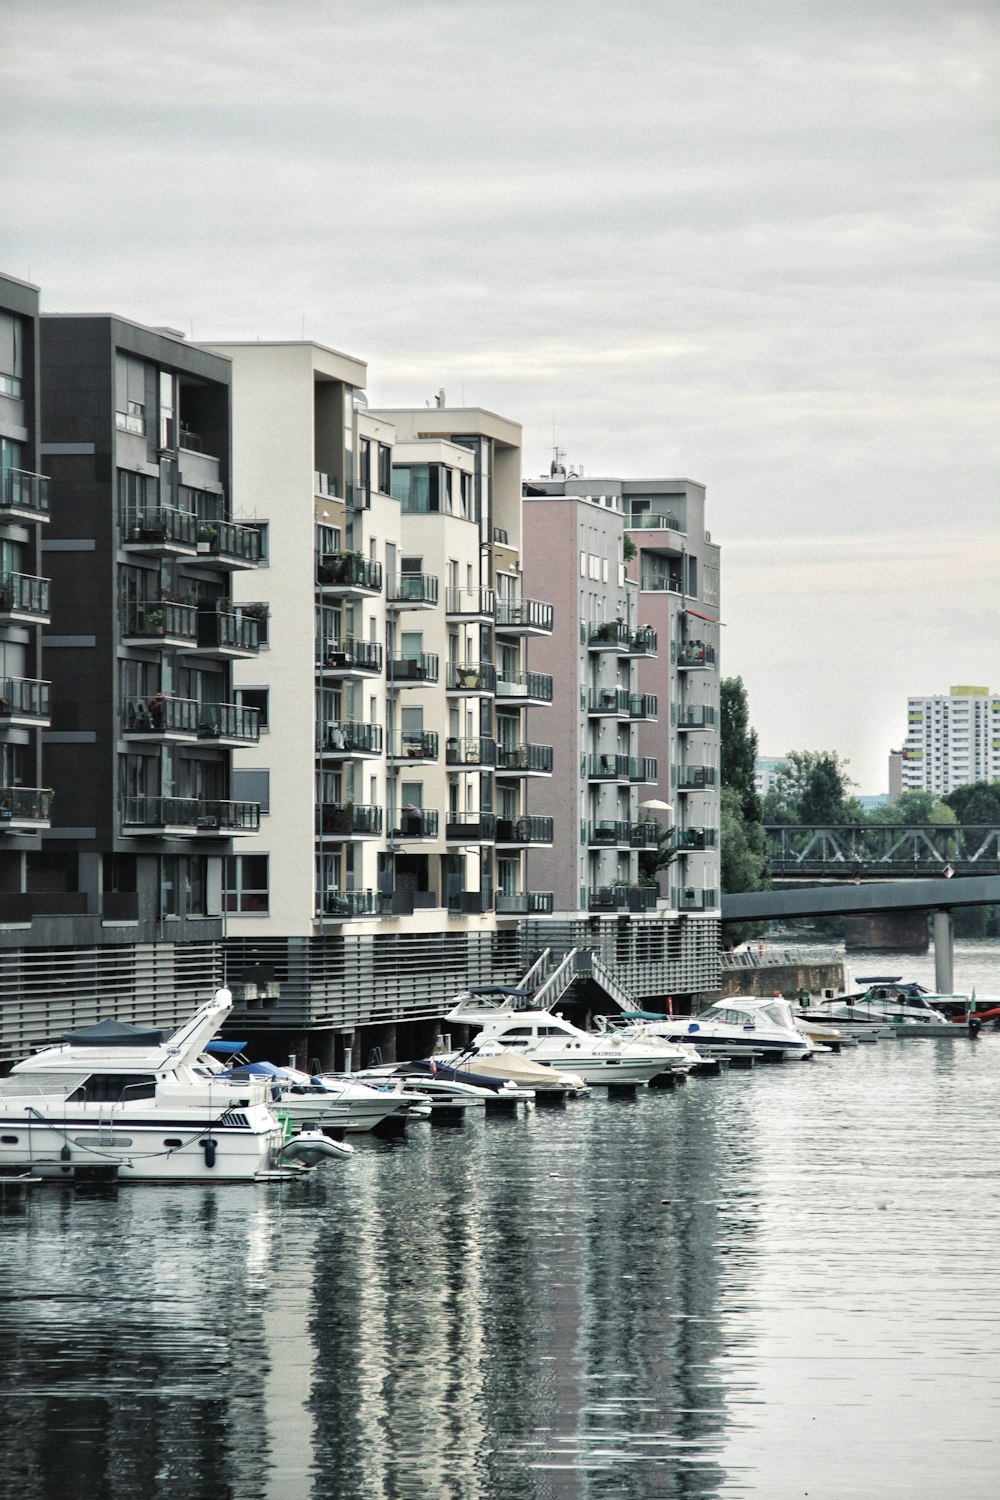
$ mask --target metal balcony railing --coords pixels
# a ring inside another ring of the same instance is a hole
[[[615,885],[593,888],[588,893],[588,910],[596,912],[610,911],[637,912],[655,910],[657,902],[657,891],[656,887]]]
[[[198,524],[197,537],[197,549],[199,553],[222,560],[233,561],[250,566],[258,565],[260,558],[260,533],[257,528],[223,520],[204,520]]]
[[[49,681],[11,678],[0,678],[0,720],[15,718],[47,719],[49,715],[50,687]]]
[[[717,847],[717,830],[713,828],[690,827],[682,829],[674,829],[672,841],[674,846],[681,852],[702,850]]]
[[[554,615],[553,604],[542,601],[525,599],[515,601],[503,599],[497,601],[496,610],[496,630],[518,631],[522,629],[542,633],[551,633],[553,629]]]
[[[474,691],[483,694],[493,693],[496,689],[496,670],[490,663],[469,664],[460,664],[450,663],[447,668],[446,687],[448,692]]]
[[[139,795],[124,797],[122,805],[122,824],[124,829],[137,828],[147,831],[174,829],[192,833],[205,832],[221,834],[258,832],[260,824],[260,808],[258,803],[209,800],[189,798]]]
[[[651,821],[632,824],[629,831],[629,842],[631,847],[640,849],[657,847],[663,832],[659,824]]]
[[[626,688],[591,688],[588,695],[588,712],[592,714],[611,716],[628,716],[630,711],[631,696]]]
[[[383,659],[381,644],[348,637],[342,640],[324,638],[317,643],[316,662],[318,668],[333,671],[355,671],[381,674]]]
[[[5,824],[12,822],[48,822],[50,815],[51,805],[54,793],[51,788],[17,787],[0,787],[0,829]]]
[[[671,658],[679,668],[683,669],[715,667],[716,662],[716,648],[699,641],[689,641],[681,643],[671,642]]]
[[[625,781],[629,779],[631,759],[627,754],[607,753],[599,753],[588,756],[588,780],[618,780]]]
[[[496,836],[497,819],[493,813],[482,812],[448,812],[446,820],[446,836],[449,841],[466,842],[492,842]]]
[[[381,592],[383,576],[381,564],[370,560],[356,552],[333,552],[322,554],[317,566],[317,581],[323,587],[340,587],[376,593]]]
[[[629,766],[628,778],[632,783],[645,784],[655,783],[657,779],[657,759],[652,757],[638,757],[630,759]]]
[[[155,548],[170,545],[195,549],[198,523],[194,513],[167,506],[140,506],[126,508],[122,524],[122,541],[124,545],[142,545]]]
[[[676,887],[671,889],[671,906],[680,911],[699,911],[713,909],[719,905],[717,890],[711,889],[681,888]]]
[[[381,753],[383,742],[382,726],[358,721],[332,722],[317,727],[317,747],[335,754],[350,755],[374,755]]]
[[[257,743],[259,739],[259,710],[232,703],[202,703],[197,706],[197,732],[200,739],[217,739],[236,740],[246,743]]]
[[[227,610],[209,607],[199,607],[197,613],[197,643],[199,648],[206,650],[237,651],[255,655],[259,650],[259,622],[257,618]]]
[[[390,737],[387,749],[388,756],[393,759],[422,760],[432,760],[437,758],[439,750],[439,734],[434,731],[417,730],[397,732]]]
[[[49,503],[49,480],[47,476],[16,468],[0,471],[0,511],[15,511],[30,514],[34,519],[44,521],[48,519]]]
[[[372,837],[381,835],[383,827],[383,809],[378,806],[351,803],[323,803],[316,808],[317,832],[322,835],[337,838]]]
[[[553,747],[548,745],[525,743],[511,745],[498,745],[496,763],[498,771],[509,773],[524,773],[551,774],[553,767]]]
[[[423,683],[437,683],[439,674],[439,659],[436,653],[421,653],[413,657],[397,657],[389,659],[388,668],[389,683],[396,685],[417,685]]]
[[[495,898],[495,910],[498,915],[539,915],[552,914],[554,902],[553,892],[529,891],[515,891],[513,892],[497,892]]]
[[[325,892],[322,901],[322,914],[329,917],[347,919],[361,917],[388,915],[392,913],[393,899],[392,894],[370,889],[352,890],[332,889]]]
[[[160,599],[126,601],[121,608],[121,628],[123,637],[150,640],[166,636],[196,644],[198,635],[198,610],[193,606]]]
[[[390,837],[401,840],[437,838],[439,830],[439,815],[437,810],[403,806],[394,814],[394,826],[390,830]]]
[[[714,767],[696,766],[686,766],[678,769],[677,776],[677,789],[682,790],[695,790],[712,787],[716,784],[716,771]]]
[[[549,674],[533,672],[524,672],[511,677],[496,677],[496,696],[519,700],[530,700],[541,703],[549,703],[553,701],[554,690],[553,677]]]
[[[650,694],[635,694],[629,696],[629,717],[635,720],[650,720],[656,718],[658,709],[658,700],[656,695]]]
[[[447,765],[456,766],[494,766],[496,762],[496,743],[491,739],[483,737],[475,738],[461,738],[449,737],[445,743]]]
[[[630,655],[654,655],[657,651],[657,633],[652,627],[644,626],[630,633],[628,647]]]
[[[0,575],[0,614],[20,614],[47,619],[49,612],[49,579],[15,572],[3,571]]]
[[[658,514],[644,511],[631,514],[626,521],[626,530],[658,530],[665,529],[682,533],[686,533],[686,525],[675,516],[667,514]]]
[[[407,573],[401,575],[390,583],[387,594],[388,602],[393,604],[435,605],[438,600],[439,579],[433,575]]]
[[[491,618],[494,614],[496,601],[494,590],[487,588],[449,588],[446,592],[445,608],[447,616],[469,616],[479,618]]]
[[[152,736],[178,734],[196,737],[198,730],[198,704],[196,700],[171,697],[158,693],[148,697],[134,697],[126,700],[123,710],[123,732],[127,734],[139,734]]]
[[[588,641],[591,648],[604,649],[615,649],[625,651],[630,649],[630,632],[627,624],[621,620],[601,622],[590,627]]]
[[[693,730],[710,728],[714,726],[716,719],[716,715],[714,707],[702,705],[675,707],[672,714],[673,722],[679,730]]]
[[[590,823],[588,835],[588,842],[589,846],[612,847],[629,845],[630,840],[630,830],[631,826],[627,821],[604,819]]]
[[[498,817],[495,822],[495,836],[498,843],[525,845],[547,845],[553,843],[554,821],[551,817],[532,815],[522,815],[515,819]]]

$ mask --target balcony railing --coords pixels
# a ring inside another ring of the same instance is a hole
[[[403,806],[395,815],[395,826],[388,832],[391,838],[405,841],[412,839],[433,839],[438,837],[439,827],[439,815],[437,810]]]
[[[390,915],[393,909],[393,894],[370,889],[356,890],[331,889],[324,894],[322,902],[322,915],[336,919],[345,919]]]
[[[448,692],[476,692],[482,694],[492,694],[496,689],[496,670],[490,663],[469,664],[452,664],[447,667],[446,687]]]
[[[0,473],[0,511],[13,511],[32,520],[48,520],[48,477],[44,474],[33,474],[27,469],[3,469]]]
[[[199,607],[197,613],[197,645],[200,650],[217,651],[225,655],[233,654],[254,655],[259,651],[259,622],[256,617],[211,607]]]
[[[649,784],[654,783],[658,780],[656,758],[650,757],[639,757],[630,759],[628,778],[634,784]]]
[[[47,476],[19,469],[0,470],[0,513],[14,512],[36,521],[47,521],[49,508],[49,480]]]
[[[663,834],[663,829],[655,822],[641,822],[630,825],[628,842],[632,848],[641,849],[657,847]]]
[[[716,713],[714,707],[701,705],[692,705],[674,709],[672,719],[679,731],[705,729],[714,727],[716,719]]]
[[[652,694],[635,694],[629,696],[629,716],[634,720],[653,720],[657,717],[658,705],[657,696]]]
[[[716,771],[714,767],[696,766],[686,766],[678,769],[677,778],[677,789],[682,790],[695,790],[712,787],[716,784]]]
[[[10,678],[0,678],[0,724],[20,720],[30,720],[47,721],[49,716],[49,705],[50,685],[48,681]]]
[[[257,743],[259,739],[259,710],[237,704],[212,702],[198,704],[197,709],[197,734],[200,739],[235,741],[247,744]]]
[[[527,599],[517,600],[499,599],[496,608],[496,630],[512,633],[551,634],[553,628],[554,612],[552,604],[541,601]]]
[[[672,842],[675,848],[682,852],[716,848],[718,831],[714,828],[689,827],[682,829],[675,829]]]
[[[377,755],[381,753],[383,742],[383,731],[380,725],[354,721],[341,722],[329,722],[317,728],[317,748],[335,755],[350,756]]]
[[[655,910],[657,902],[657,887],[614,885],[604,887],[592,888],[588,894],[588,910],[595,912],[608,911],[635,912]]]
[[[418,730],[397,732],[390,737],[387,752],[390,759],[401,760],[433,760],[437,758],[439,750],[439,734],[435,731]]]
[[[383,825],[383,811],[381,807],[350,802],[342,803],[324,803],[316,808],[317,833],[334,838],[375,837],[382,835]]]
[[[630,767],[632,763],[631,759],[627,754],[607,753],[599,753],[588,756],[588,780],[614,780],[625,781],[629,780]]]
[[[494,766],[496,762],[496,743],[491,739],[482,737],[476,738],[459,738],[449,737],[446,741],[446,764],[453,766]]]
[[[627,821],[603,819],[591,822],[588,835],[588,844],[592,847],[610,847],[627,846],[630,841],[630,825]]]
[[[641,591],[650,592],[665,592],[682,596],[683,590],[682,583],[679,575],[661,575],[644,572],[640,584]]]
[[[198,522],[194,513],[167,506],[128,507],[125,513],[122,525],[122,544],[127,547],[140,547],[145,550],[180,549],[195,550]]]
[[[498,745],[496,763],[498,772],[509,774],[530,774],[547,775],[553,772],[553,747],[548,745],[525,743],[511,745]]]
[[[396,657],[389,660],[389,682],[395,685],[419,685],[425,683],[437,683],[439,674],[439,659],[436,653],[421,653],[413,657]]]
[[[649,626],[644,626],[630,633],[628,647],[629,653],[633,655],[655,655],[657,651],[657,632]]]
[[[627,688],[591,688],[588,695],[588,712],[593,715],[622,717],[629,715],[631,698]]]
[[[180,736],[195,739],[198,732],[198,704],[196,700],[170,697],[158,693],[150,697],[136,697],[127,699],[124,705],[122,729],[124,734],[157,737]]]
[[[49,614],[49,579],[13,572],[0,572],[0,616],[8,615],[46,622]]]
[[[495,592],[488,588],[449,588],[446,592],[446,615],[452,617],[492,618],[495,611]]]
[[[554,897],[553,892],[527,891],[497,892],[495,899],[495,910],[498,915],[540,915],[549,914],[553,911]]]
[[[511,677],[498,677],[496,681],[496,693],[498,697],[505,697],[509,699],[547,704],[553,702],[553,677],[549,674],[534,672],[524,672]]]
[[[261,539],[259,530],[255,527],[222,520],[213,520],[200,522],[197,532],[197,553],[209,558],[219,567],[254,567],[259,564]]]
[[[53,792],[51,788],[32,788],[21,786],[14,787],[0,787],[0,830],[12,824],[39,824],[49,821]]]
[[[317,643],[316,665],[321,670],[336,672],[381,674],[383,658],[381,644],[348,637],[342,640],[325,639]]]
[[[553,842],[554,820],[550,817],[531,815],[523,815],[515,819],[497,817],[495,825],[495,835],[497,843],[520,845],[549,845]]]
[[[126,601],[122,607],[122,637],[159,643],[166,637],[191,646],[197,645],[198,635],[198,610],[193,606],[160,599]]]
[[[257,833],[260,826],[260,808],[258,803],[141,795],[124,797],[122,807],[122,826],[125,831],[136,829],[144,831],[177,830],[183,833],[235,834]]]
[[[671,658],[680,669],[714,668],[716,661],[716,648],[698,641],[681,643],[671,642]]]
[[[686,534],[686,525],[674,515],[649,513],[647,510],[630,515],[626,521],[626,530],[670,530]]]
[[[388,602],[397,606],[430,607],[437,604],[438,599],[439,579],[433,575],[405,573],[390,583],[388,590]]]
[[[495,840],[497,820],[494,814],[486,812],[448,812],[446,820],[446,837],[449,841],[471,843],[491,842]]]
[[[370,560],[356,552],[323,553],[317,566],[317,581],[321,587],[375,594],[382,591],[382,564]]]
[[[628,651],[630,647],[630,633],[627,624],[621,620],[614,620],[599,623],[591,626],[588,639],[591,649]]]
[[[719,905],[718,894],[715,889],[671,888],[671,905],[678,911],[699,911],[713,909]]]

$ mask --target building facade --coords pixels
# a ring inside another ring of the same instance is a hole
[[[907,734],[902,746],[899,782],[901,792],[926,791],[942,796],[958,787],[972,783],[1000,780],[1000,696],[991,695],[987,686],[953,686],[949,694],[909,698],[907,708]]]

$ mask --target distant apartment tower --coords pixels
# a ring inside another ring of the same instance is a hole
[[[631,913],[650,925],[632,924],[649,941],[657,924],[664,942],[662,964],[642,966],[638,947],[620,956],[634,993],[694,993],[717,984],[719,889],[719,551],[704,530],[704,487],[685,480],[629,480],[569,475],[557,463],[548,478],[525,482],[525,586],[531,593],[546,585],[553,597],[556,623],[552,639],[539,642],[534,658],[554,678],[555,775],[537,790],[537,809],[554,817],[556,837],[551,854],[540,856],[540,877],[555,890],[557,911],[613,916]],[[652,887],[640,880],[641,853],[655,854],[661,831],[670,859]]]
[[[762,799],[774,788],[778,776],[788,765],[787,759],[783,757],[758,756],[755,762],[754,773],[754,786],[758,797]]]
[[[987,686],[952,686],[949,694],[908,698],[907,733],[901,749],[901,791],[929,791],[941,797],[958,787],[977,782],[987,782],[1000,779],[1000,696],[991,695]]]

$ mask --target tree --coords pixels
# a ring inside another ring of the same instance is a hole
[[[1000,781],[978,782],[958,787],[944,797],[943,802],[954,811],[959,822],[968,826],[1000,826]]]
[[[738,792],[735,788],[723,787],[720,800],[721,882],[723,892],[744,892],[770,888],[771,883],[769,862],[764,831],[761,823],[744,818]]]
[[[755,785],[755,775],[758,752],[758,736],[750,725],[748,697],[741,677],[722,679],[720,694],[721,785],[737,791],[744,818],[751,821],[760,821],[760,804]]]
[[[846,773],[847,764],[835,752],[791,751],[785,758],[785,763],[776,775],[774,786],[764,800],[762,818],[765,823],[803,824],[817,826],[826,826],[865,821],[860,807],[847,793],[851,784]]]
[[[911,791],[902,794],[893,805],[873,808],[869,820],[872,824],[896,824],[909,827],[928,824],[945,825],[956,824],[958,819],[954,809],[928,791]]]

